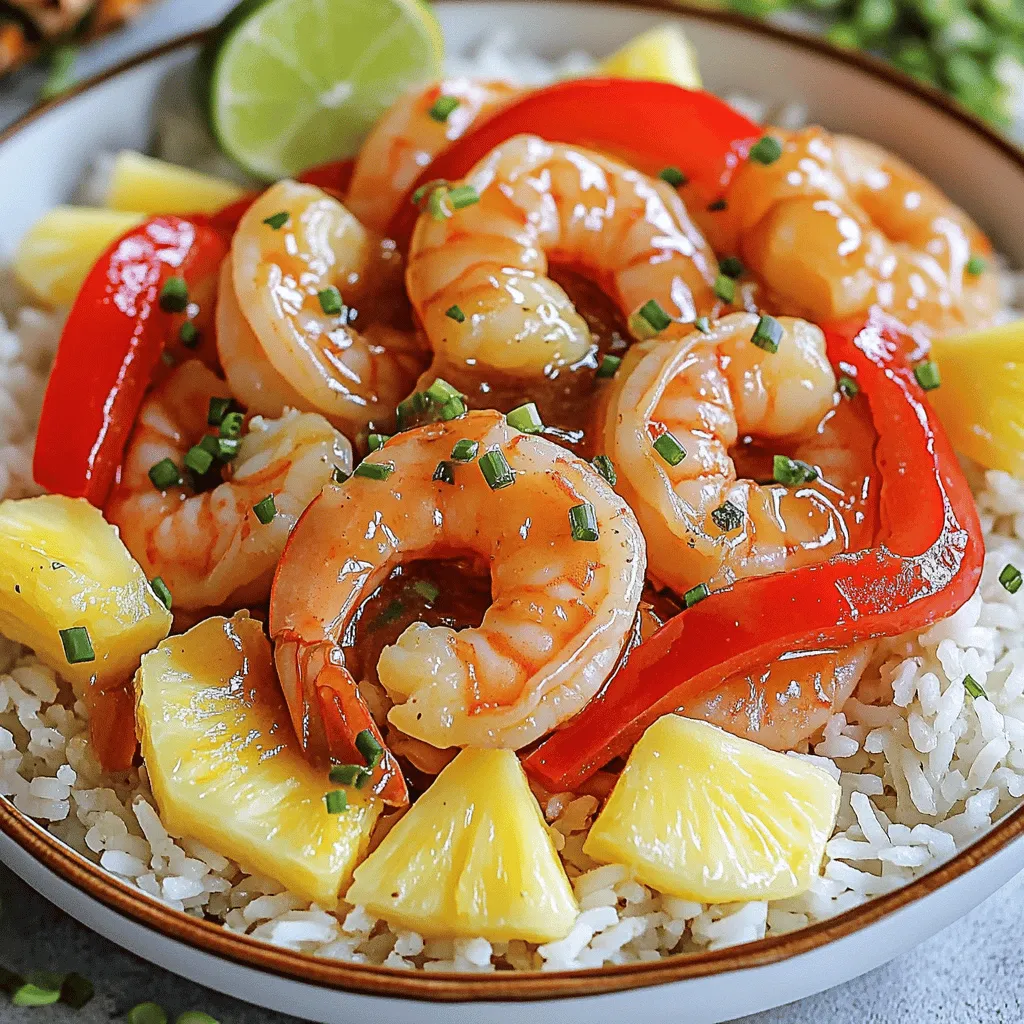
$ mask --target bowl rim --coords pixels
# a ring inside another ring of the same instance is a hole
[[[609,993],[705,977],[771,965],[814,950],[867,927],[942,888],[989,859],[1024,834],[1024,804],[1014,810],[977,841],[921,878],[836,916],[787,934],[715,951],[681,954],[657,961],[560,972],[501,972],[494,974],[429,973],[323,959],[270,944],[177,911],[113,876],[62,842],[41,825],[18,811],[6,796],[0,799],[0,831],[46,868],[110,910],[160,934],[217,957],[279,977],[334,989],[392,998],[438,1002],[554,1000]],[[818,36],[675,0],[518,0],[525,3],[584,4],[642,10],[738,28],[848,65],[953,118],[1016,165],[1024,181],[1024,152],[950,97],[879,59],[862,52],[838,48]],[[99,86],[153,60],[201,45],[210,30],[201,30],[174,38],[86,79],[67,92],[33,108],[0,133],[0,148],[41,118]]]

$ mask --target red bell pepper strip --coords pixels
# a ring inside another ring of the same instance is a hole
[[[726,187],[735,168],[762,133],[760,127],[711,94],[661,82],[592,78],[566,81],[524,95],[467,132],[424,169],[408,193],[434,178],[454,181],[463,178],[473,166],[499,144],[520,133],[533,133],[553,142],[584,146],[623,157],[653,174],[669,166],[679,168],[704,199],[717,198]],[[410,202],[403,203],[387,232],[403,245],[410,238],[419,210]]]
[[[44,398],[33,463],[34,480],[48,491],[86,499],[101,508],[113,481],[137,412],[176,319],[159,307],[158,296],[163,283],[169,276],[182,276],[188,281],[215,273],[227,249],[222,236],[211,227],[171,215],[152,218],[117,241],[93,267],[80,290],[63,331],[55,363]]]
[[[930,408],[902,352],[913,344],[899,325],[874,311],[867,325],[842,325],[826,331],[829,358],[857,381],[868,404],[878,436],[876,459],[880,474],[880,542],[871,549],[840,554],[823,563],[769,576],[745,579],[713,595],[670,620],[632,653],[626,665],[568,726],[543,741],[523,762],[532,776],[552,791],[572,790],[610,760],[627,752],[654,719],[676,710],[736,672],[763,666],[788,652],[841,646],[921,628],[955,611],[974,593],[982,572],[984,544],[972,493],[937,417]]]

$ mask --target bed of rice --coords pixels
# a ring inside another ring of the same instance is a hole
[[[357,906],[329,913],[287,892],[273,879],[252,874],[193,839],[171,836],[161,824],[143,767],[124,777],[105,776],[90,751],[83,708],[59,679],[28,652],[0,637],[0,793],[78,851],[150,896],[189,914],[221,921],[225,928],[321,957],[428,970],[566,969],[656,959],[671,953],[718,948],[786,932],[838,913],[920,877],[981,835],[1024,796],[1024,601],[1007,594],[996,578],[1007,561],[1024,566],[1024,481],[969,467],[986,537],[987,557],[981,589],[958,613],[924,632],[883,642],[856,692],[805,755],[840,781],[843,799],[835,834],[828,844],[822,874],[805,895],[782,901],[709,906],[662,895],[635,881],[624,867],[595,865],[581,850],[599,803],[594,797],[538,793],[582,912],[567,938],[538,947],[524,942],[490,943],[484,939],[438,940],[391,929]],[[0,496],[19,497],[35,493],[29,466],[41,396],[61,325],[60,316],[26,307],[6,280],[0,281]],[[572,54],[556,67],[520,53],[501,35],[452,69],[535,82],[587,66],[587,58]],[[163,155],[196,165],[202,138],[180,119],[165,127]],[[1021,282],[1006,274],[1007,310],[1021,306]],[[971,699],[962,685],[967,673],[981,684],[988,698]],[[800,110],[770,111],[774,123],[799,121]],[[764,118],[764,108],[745,100],[744,110]]]

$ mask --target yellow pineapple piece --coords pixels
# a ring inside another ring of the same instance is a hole
[[[706,903],[780,899],[804,892],[819,872],[825,845],[832,833],[840,801],[840,787],[827,773],[803,761],[736,737],[704,722],[668,715],[651,725],[632,751],[626,767],[584,843],[584,852],[597,861],[629,865],[641,882],[670,895]]]
[[[613,77],[665,81],[690,89],[700,89],[702,85],[696,57],[688,38],[677,25],[664,24],[639,34],[602,62],[600,69],[602,74]]]
[[[33,649],[40,658],[71,682],[80,697],[94,676],[101,687],[130,679],[143,655],[169,634],[172,617],[120,539],[118,533],[88,501],[49,494],[39,498],[0,501],[0,633]],[[96,659],[69,665],[60,631],[85,626]]]
[[[244,190],[235,183],[126,149],[117,155],[111,168],[110,181],[105,201],[110,210],[135,211],[145,214],[169,214],[212,213],[232,203],[244,194]]]
[[[273,666],[270,645],[259,622],[240,612],[231,619],[212,617],[184,634],[167,639],[143,659],[136,681],[138,723],[144,759],[163,822],[175,834],[194,838],[249,869],[271,876],[292,891],[329,909],[337,905],[339,892],[364,853],[382,804],[370,794],[353,788],[347,789],[348,810],[331,815],[325,807],[325,794],[339,788],[328,780],[327,772],[309,765],[295,736]]]
[[[57,206],[38,219],[21,240],[15,255],[13,268],[18,281],[36,298],[50,305],[69,305],[73,303],[82,284],[94,264],[112,243],[144,220],[142,214],[85,207]]]
[[[561,939],[570,931],[578,912],[573,892],[518,760],[513,751],[463,749],[357,870],[345,900],[358,904],[395,925],[431,936],[480,937],[493,941],[517,939],[539,942]]]

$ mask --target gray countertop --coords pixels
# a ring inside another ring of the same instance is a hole
[[[744,1024],[1017,1024],[1024,1020],[1024,875],[958,923],[898,960],[842,987],[777,1010],[744,1019]],[[59,1009],[16,1009],[0,1002],[0,1021],[73,1021],[88,1024],[110,1021],[139,1001],[155,1000],[173,1015],[187,1009],[202,1009],[224,1024],[284,1024],[295,1019],[260,1011],[149,965],[91,933],[45,901],[5,870],[0,868],[0,892],[5,910],[0,921],[0,963],[13,970],[76,970],[94,981],[98,995],[80,1014]],[[80,58],[79,74],[88,75],[145,48],[205,24],[230,4],[220,0],[165,0],[123,33],[94,45]],[[0,126],[14,120],[34,99],[44,76],[28,71],[0,87]]]

